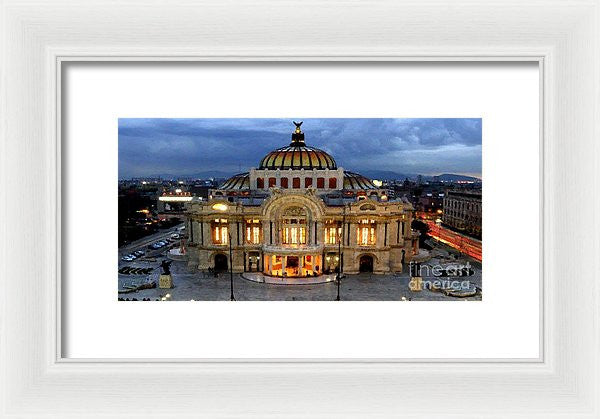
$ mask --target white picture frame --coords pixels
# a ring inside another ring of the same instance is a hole
[[[600,1],[434,2],[275,1],[176,3],[94,1],[74,4],[53,0],[45,2],[11,1],[2,2],[2,87],[0,162],[0,239],[2,304],[0,348],[0,417],[257,417],[343,417],[480,418],[484,417],[545,418],[599,418],[600,363],[598,268],[600,198],[595,192],[600,182],[598,137],[600,101]],[[66,61],[246,61],[250,60],[299,61],[535,61],[540,63],[543,161],[542,234],[543,357],[535,362],[499,360],[471,362],[431,360],[426,362],[331,361],[291,362],[172,360],[72,360],[60,357],[61,246],[61,160],[60,66]]]

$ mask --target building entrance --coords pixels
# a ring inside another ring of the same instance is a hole
[[[214,267],[215,271],[227,271],[228,269],[228,265],[227,256],[223,254],[217,254],[214,259],[215,263]]]
[[[287,276],[300,276],[299,263],[299,257],[297,256],[287,256],[286,259],[286,269],[285,269]]]
[[[289,268],[297,268],[299,264],[299,258],[296,256],[287,256],[287,262],[286,267]]]
[[[368,255],[364,255],[360,257],[359,264],[359,271],[362,272],[373,272],[373,257]]]
[[[247,260],[247,271],[252,272],[254,271],[259,272],[260,270],[260,260],[259,253],[257,252],[249,252]]]
[[[268,275],[274,276],[293,277],[309,277],[321,275],[321,255],[264,255],[264,268],[263,272]]]

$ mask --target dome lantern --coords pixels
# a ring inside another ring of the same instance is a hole
[[[304,134],[301,130],[302,121],[298,122],[294,121],[293,122],[296,127],[294,132],[292,135],[292,141],[290,144],[291,147],[298,146],[303,146],[305,145]]]

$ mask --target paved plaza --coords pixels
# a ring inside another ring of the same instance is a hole
[[[448,301],[481,300],[482,277],[481,266],[478,262],[468,259],[474,271],[473,275],[468,277],[442,278],[433,276],[430,269],[424,268],[423,280],[445,280],[468,281],[479,289],[477,294],[466,298],[447,296],[443,292],[426,289],[418,292],[410,290],[408,268],[401,274],[378,275],[367,273],[345,276],[341,282],[341,301],[376,301],[425,300]],[[119,293],[119,298],[139,301],[144,299],[153,301],[165,298],[169,301],[221,301],[230,299],[230,274],[226,272],[216,275],[200,272],[187,266],[186,262],[174,260],[171,266],[174,288],[170,289],[151,288],[128,293]],[[234,294],[237,301],[334,301],[337,295],[337,285],[335,281],[317,284],[295,285],[282,285],[274,283],[259,283],[244,278],[239,274],[234,274]],[[154,267],[153,271],[147,275],[124,275],[118,274],[119,290],[150,281],[157,281],[161,270],[159,266],[161,258],[154,261],[139,260],[132,263],[122,263],[120,267],[124,266],[139,267]],[[456,262],[464,263],[468,260],[444,245],[436,244],[431,252],[432,258],[423,266],[444,265]]]

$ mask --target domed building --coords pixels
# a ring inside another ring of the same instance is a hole
[[[325,151],[306,145],[300,122],[294,122],[296,128],[288,145],[269,152],[262,158],[257,167],[231,177],[216,189],[209,191],[209,200],[194,199],[186,205],[189,264],[201,270],[227,270],[232,262],[233,272],[261,272],[265,275],[280,277],[313,277],[341,271],[347,274],[362,272],[384,273],[398,271],[418,252],[418,236],[410,230],[413,208],[407,200],[394,198],[377,182],[338,166],[334,158]],[[230,244],[232,257],[230,262]]]

